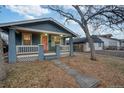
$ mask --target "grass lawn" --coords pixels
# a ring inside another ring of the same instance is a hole
[[[90,59],[90,55],[87,53],[78,53],[73,57],[71,57],[61,58],[61,61],[67,64],[71,67],[77,69],[80,73],[90,75],[88,76],[92,76],[100,80],[101,80],[101,85],[100,83],[99,87],[124,87],[124,58],[115,57],[111,56],[99,55],[97,55],[97,61],[91,61]]]
[[[65,87],[79,87],[79,86],[75,80],[74,78],[69,75],[63,70],[58,67],[52,62],[48,61],[50,62],[44,61],[46,62],[29,62],[27,63],[25,62],[13,64],[6,64],[10,67],[9,68],[8,74],[6,79],[0,82],[0,87],[15,87],[13,88],[22,87],[29,87],[33,88],[36,87],[40,88],[45,87],[54,87],[58,88]],[[124,58],[115,57],[102,55],[97,55],[97,61],[91,61],[90,59],[90,55],[87,53],[76,53],[76,55],[72,57],[66,57],[59,59],[66,64],[68,64],[70,67],[75,69],[79,71],[80,73],[88,75],[96,78],[101,81],[100,85],[97,87],[124,87]]]
[[[59,88],[64,87],[79,87],[79,86],[75,81],[75,79],[70,76],[65,72],[59,68],[55,66],[52,62],[33,62],[29,63],[23,62],[24,63],[8,64],[10,68],[9,67],[8,77],[4,80],[1,82],[0,83],[0,87],[13,87],[15,88],[20,87],[18,88],[26,87],[30,87],[34,88],[36,87],[40,88],[45,87],[54,87],[58,88],[59,86]]]

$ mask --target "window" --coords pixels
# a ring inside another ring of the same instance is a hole
[[[31,45],[31,34],[29,33],[23,33],[23,45]]]
[[[56,36],[55,35],[51,36],[52,38],[52,44],[50,45],[55,46],[56,44],[60,44],[61,40],[60,36]]]
[[[58,36],[54,36],[54,40],[55,44],[60,44],[60,37]]]

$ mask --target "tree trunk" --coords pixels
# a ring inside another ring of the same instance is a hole
[[[1,36],[0,37],[0,62],[3,62],[3,46]]]
[[[91,60],[96,60],[95,51],[95,49],[94,45],[93,40],[90,35],[89,30],[87,26],[87,24],[84,29],[83,27],[87,40],[88,38],[88,42],[90,47],[91,56]]]

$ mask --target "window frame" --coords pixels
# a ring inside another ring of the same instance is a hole
[[[22,45],[27,45],[25,44],[24,43],[24,34],[29,34],[31,39],[30,44],[28,45],[32,45],[32,33],[24,32],[22,34]]]

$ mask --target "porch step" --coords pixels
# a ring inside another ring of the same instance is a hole
[[[47,60],[56,59],[58,57],[55,55],[45,55],[45,58],[43,59]]]

